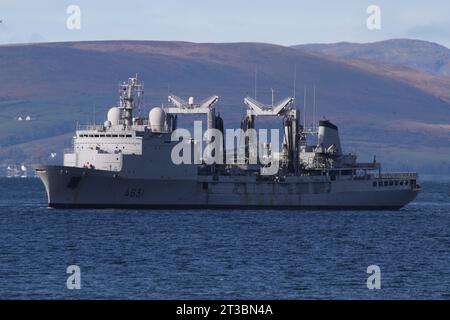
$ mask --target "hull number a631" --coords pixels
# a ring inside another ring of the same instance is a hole
[[[142,188],[127,188],[124,193],[125,198],[126,197],[135,198],[139,198],[143,197],[144,191],[144,189]]]

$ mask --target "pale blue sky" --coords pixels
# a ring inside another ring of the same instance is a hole
[[[166,0],[162,1],[142,0],[109,1],[101,0],[43,0],[35,1],[13,0],[0,0],[0,44],[12,43],[56,41],[128,39],[153,40],[177,40],[197,42],[265,42],[287,45],[307,43],[348,41],[355,42],[369,42],[392,38],[413,38],[433,41],[450,47],[450,1],[446,0],[408,1],[404,0],[344,0],[340,1],[302,0],[228,0],[218,1],[194,0],[184,1]],[[382,30],[370,31],[366,28],[367,7],[372,4],[381,6]],[[66,8],[73,3],[81,8],[81,30],[67,30],[66,25]]]

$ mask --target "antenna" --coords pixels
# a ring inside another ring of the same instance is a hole
[[[296,88],[297,72],[297,64],[295,64],[294,69],[294,95],[293,93],[294,99],[294,103],[295,105],[296,95]]]
[[[315,121],[316,105],[316,88],[314,84],[313,92],[313,96],[314,94],[313,99],[313,130],[315,133],[315,128],[316,124]]]
[[[305,84],[304,89],[304,113],[303,117],[304,122],[304,126],[303,127],[305,131],[306,129],[306,111],[307,107],[306,103],[307,97],[307,88]]]
[[[257,97],[257,77],[258,69],[256,64],[255,68],[254,81],[254,98],[256,101]]]
[[[274,106],[274,90],[275,89],[271,88],[272,98],[272,109]]]

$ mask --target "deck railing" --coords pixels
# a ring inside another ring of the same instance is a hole
[[[98,124],[78,124],[76,128],[76,130],[83,131],[105,131],[106,129],[104,125]],[[149,125],[149,121],[146,119],[138,119],[140,120],[136,120],[133,126],[127,126],[127,128],[132,128],[130,127],[138,128],[142,128]],[[117,125],[124,126],[125,122],[123,120],[119,120]],[[114,130],[114,127],[112,127],[112,130]]]
[[[85,131],[93,130],[104,131],[105,127],[102,125],[82,125],[78,124],[77,126],[77,130],[87,130]]]
[[[418,178],[418,174],[417,173],[407,172],[400,172],[398,173],[383,173],[379,175],[375,175],[375,178],[380,179],[416,179]]]

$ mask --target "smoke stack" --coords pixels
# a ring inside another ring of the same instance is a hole
[[[327,120],[319,120],[318,139],[318,145],[323,147],[325,150],[329,149],[333,144],[336,150],[337,154],[342,154],[342,152],[339,135],[338,131],[338,127]]]

